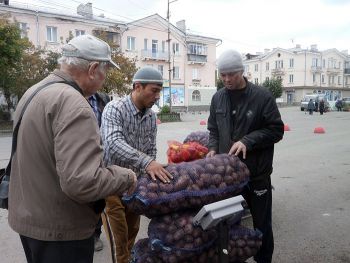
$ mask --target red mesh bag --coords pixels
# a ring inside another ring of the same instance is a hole
[[[167,153],[168,159],[168,163],[174,163],[187,162],[204,158],[208,152],[208,148],[204,146],[197,142],[192,142],[182,143],[175,141],[168,141],[168,145],[169,147]]]

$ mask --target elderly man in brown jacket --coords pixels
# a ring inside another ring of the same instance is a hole
[[[17,151],[13,157],[9,196],[9,223],[13,230],[19,233],[28,262],[73,263],[93,262],[94,244],[94,231],[99,216],[93,209],[93,202],[111,195],[121,195],[126,192],[132,193],[136,186],[136,175],[131,170],[112,165],[107,167],[103,166],[103,151],[96,118],[91,107],[86,99],[102,87],[109,66],[117,66],[111,59],[110,47],[104,41],[89,35],[74,38],[63,47],[63,56],[59,61],[61,67],[25,93],[18,105],[15,116],[15,125],[24,105],[32,93],[39,87],[50,82],[62,82],[51,84],[36,94],[30,102],[23,116],[18,135]]]

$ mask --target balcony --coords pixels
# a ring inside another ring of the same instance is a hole
[[[272,69],[272,75],[279,76],[284,75],[285,74],[285,70],[282,68],[274,68],[276,69]]]
[[[200,64],[204,65],[207,61],[207,55],[201,55],[191,54],[187,54],[188,56],[188,64]]]
[[[350,68],[345,68],[344,70],[344,74],[349,75],[350,73]]]
[[[141,59],[144,60],[149,60],[164,61],[168,61],[168,52],[164,52],[151,50],[143,50],[145,49],[141,50]]]
[[[322,69],[322,67],[320,66],[311,66],[311,72],[314,73],[320,73]]]
[[[339,68],[327,68],[327,74],[332,75],[336,75],[340,73],[341,73],[341,69]]]

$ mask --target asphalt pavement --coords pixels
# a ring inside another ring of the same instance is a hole
[[[278,263],[307,263],[311,262],[326,263],[350,263],[350,135],[350,112],[330,112],[321,116],[317,112],[312,115],[304,114],[298,107],[280,108],[283,120],[292,129],[286,132],[283,140],[275,146],[274,172],[272,176],[272,182],[275,189],[273,193],[273,224],[275,240],[275,250],[273,262]],[[207,120],[208,113],[196,114],[187,113],[182,116],[183,121],[178,123],[163,123],[158,126],[158,136],[157,141],[159,161],[165,163],[166,159],[167,140],[175,140],[182,141],[191,131],[206,130],[206,126],[200,125],[200,120]],[[18,235],[9,228],[7,221],[7,211],[0,210],[0,263],[25,263],[25,259]],[[11,137],[0,137],[0,167],[4,167],[10,154],[11,142]],[[111,262],[109,254],[108,244],[103,233],[102,237],[105,247],[101,252],[95,253],[94,262],[99,263]],[[148,219],[143,217],[138,238],[143,238],[147,236]],[[314,128],[321,127],[325,129],[325,134],[314,134]]]

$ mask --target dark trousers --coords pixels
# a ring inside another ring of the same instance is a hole
[[[261,248],[258,252],[254,258],[256,262],[261,263],[270,263],[272,259],[272,256],[274,248],[274,243],[272,227],[272,196],[271,177],[261,180],[249,182],[248,185],[243,192],[243,196],[247,202],[251,212],[253,221],[254,228],[259,230],[263,233],[262,244]]]
[[[28,263],[93,263],[94,247],[94,236],[84,240],[68,241],[43,241],[34,239],[20,235],[20,237]]]

